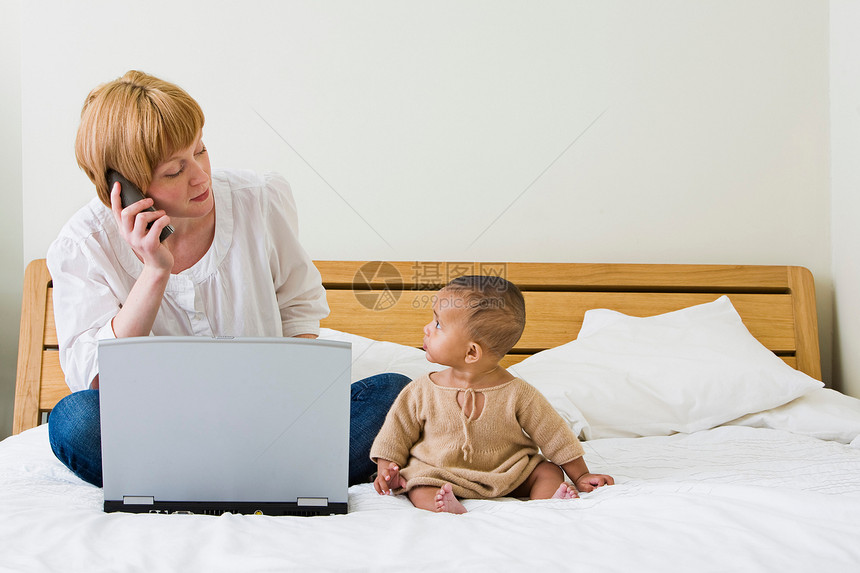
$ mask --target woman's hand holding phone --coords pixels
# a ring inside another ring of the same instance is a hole
[[[169,227],[170,219],[163,210],[153,210],[153,199],[144,197],[124,207],[121,195],[123,185],[118,181],[113,184],[110,195],[112,211],[122,236],[145,265],[155,269],[166,270],[168,274],[172,269],[174,260],[171,251],[162,241],[161,236],[164,232]]]
[[[133,336],[145,336],[151,333],[174,262],[174,257],[167,245],[158,239],[162,231],[170,222],[164,211],[150,210],[153,205],[152,198],[143,198],[123,208],[121,194],[121,182],[114,182],[110,194],[111,208],[121,235],[144,264],[143,269],[111,323],[114,335],[118,338]]]

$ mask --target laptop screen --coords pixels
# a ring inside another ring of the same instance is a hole
[[[100,341],[99,350],[100,396],[105,511],[221,513],[230,512],[310,515],[346,512],[348,482],[350,345],[342,342],[293,338],[142,337]]]

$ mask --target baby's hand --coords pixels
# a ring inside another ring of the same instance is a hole
[[[599,487],[606,485],[614,485],[614,480],[611,476],[600,474],[587,473],[575,479],[575,487],[581,492],[589,492]]]
[[[382,495],[391,495],[391,490],[401,488],[406,486],[406,480],[400,475],[398,466],[393,462],[379,458],[377,462],[378,468],[378,474],[374,482],[374,486],[377,492]]]

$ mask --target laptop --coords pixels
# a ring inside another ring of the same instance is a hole
[[[296,338],[225,338],[153,336],[100,341],[98,349],[104,502],[104,511],[210,514],[235,513],[279,515],[327,515],[347,512],[349,442],[351,345],[345,342]]]

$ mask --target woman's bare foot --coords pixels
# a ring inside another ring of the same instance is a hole
[[[452,487],[450,483],[445,483],[440,489],[436,496],[436,512],[446,512],[456,514],[462,514],[467,512],[466,508],[463,505],[452,492]]]
[[[550,499],[573,499],[579,497],[577,490],[573,488],[570,484],[566,483],[562,483],[559,487],[555,494]]]

